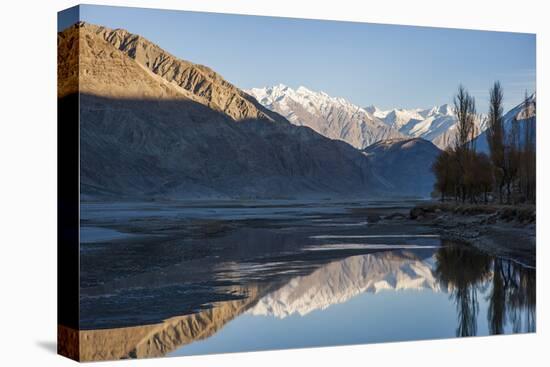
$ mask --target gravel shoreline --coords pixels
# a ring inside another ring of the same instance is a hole
[[[484,252],[509,259],[530,267],[536,267],[536,209],[534,205],[511,206],[507,205],[484,205],[430,202],[426,203],[417,203],[411,206],[379,208],[366,208],[356,211],[365,216],[370,223],[378,227],[382,227],[386,225],[409,226],[413,225],[431,229],[440,236],[442,240],[452,241],[475,247]]]
[[[461,205],[437,203],[429,203],[415,206],[410,210],[408,219],[428,226],[435,227],[443,240],[450,240],[471,245],[485,252],[508,258],[531,267],[536,267],[536,210],[534,205],[517,206],[495,205]]]

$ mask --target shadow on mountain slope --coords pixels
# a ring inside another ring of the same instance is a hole
[[[80,93],[80,142],[81,192],[85,195],[152,198],[158,196],[178,198],[223,197],[251,197],[274,198],[334,195],[339,196],[363,195],[376,191],[375,184],[369,176],[368,162],[362,154],[346,143],[330,140],[305,127],[298,127],[285,122],[257,119],[233,120],[225,114],[188,99],[157,100],[109,98]],[[61,99],[60,108],[74,102],[74,97],[66,96]]]

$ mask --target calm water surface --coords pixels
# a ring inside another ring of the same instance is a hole
[[[174,351],[172,355],[184,355],[353,344],[515,333],[535,331],[535,317],[534,272],[511,262],[475,253],[448,243],[445,248],[434,251],[428,256],[410,251],[393,250],[370,255],[355,256],[328,264],[308,276],[292,278],[286,285],[265,296],[210,338],[192,343]],[[457,263],[458,259],[475,263],[469,270],[472,278],[466,279],[459,274],[463,269]]]
[[[377,223],[364,207],[379,207],[388,212],[406,210],[407,205],[392,203],[329,203],[273,204],[161,205],[157,211],[154,204],[113,205],[95,203],[83,208],[84,239],[81,250],[81,326],[89,337],[88,356],[98,359],[184,355],[353,344],[529,332],[535,332],[535,269],[510,260],[500,258],[449,242],[442,242],[434,230],[406,222]],[[117,346],[123,341],[130,346],[122,351]],[[94,344],[94,338],[108,341]]]

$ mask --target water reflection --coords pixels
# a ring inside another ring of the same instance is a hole
[[[239,287],[232,290],[239,292],[246,292],[248,298],[217,303],[211,308],[191,314],[170,318],[161,323],[147,325],[106,329],[86,330],[80,331],[80,361],[114,360],[119,359],[161,357],[176,349],[202,339],[211,337],[233,319],[247,310],[260,296],[261,290],[252,284],[244,289]]]
[[[449,289],[450,295],[456,305],[458,323],[455,336],[477,336],[477,321],[479,309],[478,295],[480,291],[490,287],[488,299],[489,303],[487,314],[490,334],[503,334],[505,326],[508,320],[513,326],[513,332],[535,332],[535,271],[509,260],[493,257],[473,249],[447,243],[448,244],[437,251],[435,273],[442,284]]]
[[[524,331],[531,332],[535,332],[536,314],[536,278],[534,269],[528,269],[524,267],[515,266],[511,260],[494,259],[493,264],[493,277],[488,318],[492,334],[502,334],[504,325],[507,319],[513,326],[514,333],[518,333]]]
[[[281,319],[295,314],[304,316],[314,311],[328,309],[331,305],[343,303],[364,292],[375,293],[391,290],[421,290],[425,289],[437,292],[441,291],[440,284],[432,272],[431,251],[422,251],[414,252],[407,250],[396,250],[349,257],[342,260],[331,262],[306,275],[292,278],[288,283],[265,296],[248,312],[253,315],[273,316]]]
[[[495,257],[452,243],[443,243],[441,247],[412,248],[373,252],[320,263],[311,269],[298,275],[289,272],[285,279],[281,274],[289,270],[288,262],[270,263],[269,275],[247,281],[251,266],[245,264],[235,265],[232,271],[237,273],[242,269],[247,276],[236,274],[243,282],[231,288],[231,292],[245,295],[245,298],[216,301],[210,308],[190,314],[170,318],[160,323],[138,326],[81,331],[81,358],[87,360],[152,357],[170,354],[193,354],[346,344],[404,340],[526,332],[534,332],[536,320],[535,270],[512,261]],[[300,342],[288,337],[289,324],[300,338]],[[268,335],[270,340],[262,341],[262,335]],[[422,320],[420,327],[415,323]],[[301,261],[301,267],[308,267]]]
[[[471,336],[477,334],[478,294],[478,289],[490,277],[490,257],[479,252],[459,246],[448,246],[440,249],[436,254],[436,261],[435,272],[438,278],[446,287],[450,289],[451,296],[455,301],[457,310],[458,324],[456,331],[456,336]]]

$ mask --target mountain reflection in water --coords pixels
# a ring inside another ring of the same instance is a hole
[[[264,279],[251,280],[246,284],[232,286],[232,291],[245,297],[216,302],[210,308],[183,316],[169,318],[163,322],[149,325],[82,331],[81,358],[85,360],[152,357],[169,354],[180,355],[350,344],[389,341],[526,332],[535,332],[535,271],[512,261],[494,257],[453,243],[444,243],[440,248],[412,249],[397,249],[347,257],[343,259],[327,262],[308,272],[276,278],[274,282]],[[229,269],[228,273],[245,272],[244,280],[253,272],[254,266],[242,264]],[[282,262],[269,265],[274,273],[283,266]]]

